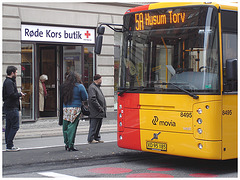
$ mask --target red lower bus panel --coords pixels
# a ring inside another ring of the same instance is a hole
[[[124,93],[123,95],[118,97],[118,103],[119,107],[121,104],[122,108],[118,110],[118,146],[124,148],[132,149],[141,150],[140,131],[139,108],[140,110],[139,101],[139,94],[135,93]],[[119,125],[120,121],[123,125],[121,128]],[[121,113],[123,117],[119,117],[119,113]],[[121,137],[123,139],[120,139],[120,135]]]
[[[139,117],[139,109],[127,109],[126,107],[124,114],[124,128],[129,128],[138,129],[140,128]]]
[[[138,129],[124,128],[124,131],[122,132],[118,132],[118,146],[124,148],[130,149],[141,150],[140,134],[140,130]],[[120,136],[122,136],[122,139],[120,139]]]

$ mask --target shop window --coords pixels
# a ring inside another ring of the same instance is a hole
[[[83,83],[86,89],[90,86],[89,85],[93,82],[93,64],[94,60],[92,59],[94,59],[93,52],[93,47],[86,47],[85,45],[84,50],[84,76],[83,81],[84,81]]]
[[[22,44],[21,51],[21,76],[22,92],[27,94],[26,95],[23,99],[22,97],[22,110],[21,108],[22,114],[22,119],[33,119],[33,109],[34,111],[33,104],[34,106],[33,100],[34,95],[33,86],[34,88],[33,79],[33,65],[34,59],[33,61],[34,55],[34,45],[32,44]]]
[[[82,51],[81,46],[63,46],[63,68],[64,80],[69,73],[74,71],[80,74],[81,76],[82,72],[81,57],[82,54],[81,49]]]
[[[93,80],[94,61],[94,57],[93,54],[94,48],[92,47],[84,46],[63,46],[63,76],[64,74],[63,80],[65,80],[67,74],[69,74],[69,72],[74,71],[80,74],[81,78],[82,81],[86,89],[87,89],[92,82]],[[82,59],[83,57],[83,61]]]

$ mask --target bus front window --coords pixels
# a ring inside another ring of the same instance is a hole
[[[144,30],[138,31],[137,30],[133,31],[136,24],[132,23],[134,16],[133,14],[126,15],[124,23],[127,28],[131,30],[124,33],[123,52],[120,75],[120,89],[134,89],[140,91],[173,92],[177,92],[180,90],[175,86],[177,86],[192,92],[203,93],[219,93],[219,63],[217,17],[217,10],[211,7],[200,7],[198,8],[193,8],[171,9],[171,12],[182,12],[186,13],[186,19],[183,24],[167,24],[160,26],[146,26]],[[164,12],[154,11],[151,14],[163,14]],[[169,12],[169,10],[165,10],[165,12]]]

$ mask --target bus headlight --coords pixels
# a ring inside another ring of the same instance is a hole
[[[122,105],[119,105],[119,109],[122,109]]]
[[[200,142],[198,145],[199,150],[200,149],[204,148],[203,147],[203,146]]]
[[[123,139],[121,135],[120,134],[119,138],[121,141]]]
[[[119,117],[122,118],[122,114],[120,112]]]
[[[202,124],[202,119],[200,118],[197,119],[198,124]]]
[[[122,126],[122,122],[119,122],[119,126],[121,127]]]
[[[201,133],[203,132],[201,128],[197,128],[199,129],[197,130],[199,134],[203,134]]]

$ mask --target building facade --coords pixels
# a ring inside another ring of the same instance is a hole
[[[71,71],[75,71],[79,73],[86,88],[92,83],[93,77],[96,73],[101,74],[103,78],[102,89],[107,101],[107,111],[110,112],[116,110],[116,91],[120,52],[120,48],[121,34],[115,32],[108,28],[105,31],[101,56],[94,53],[94,47],[97,27],[102,23],[107,23],[122,24],[122,19],[125,12],[130,8],[137,6],[137,4],[125,3],[69,2],[71,3],[63,2],[42,3],[38,2],[26,3],[19,3],[7,2],[2,4],[2,81],[6,76],[6,69],[8,65],[15,65],[18,69],[17,85],[19,90],[28,94],[21,100],[21,107],[22,121],[36,120],[42,117],[59,117],[61,108],[60,95],[60,86],[63,82],[67,74]],[[45,83],[47,91],[47,95],[45,98],[44,110],[39,112],[39,77],[43,74],[47,75],[48,79]]]

